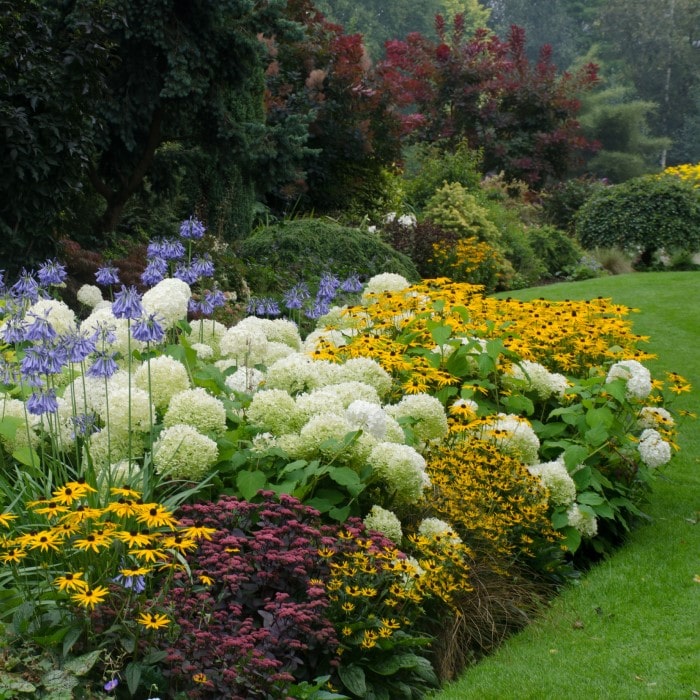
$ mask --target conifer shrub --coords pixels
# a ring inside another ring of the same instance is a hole
[[[534,227],[527,230],[527,240],[536,257],[543,265],[548,275],[555,276],[569,269],[576,268],[583,256],[583,251],[575,239],[559,229],[552,226],[544,226],[540,227]]]
[[[376,234],[365,230],[343,226],[330,220],[309,218],[303,218],[261,227],[240,243],[240,254],[247,267],[247,279],[250,286],[257,293],[280,293],[302,279],[314,287],[323,272],[332,269],[335,274],[342,277],[355,273],[363,280],[384,272],[400,274],[410,281],[417,281],[420,276],[413,262],[405,255],[396,251]]]

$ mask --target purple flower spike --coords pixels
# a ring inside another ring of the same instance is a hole
[[[359,278],[358,273],[352,273],[347,279],[343,281],[340,288],[342,292],[351,293],[360,293],[363,289],[363,285]]]
[[[95,275],[97,283],[106,286],[120,283],[119,272],[117,268],[113,266],[105,266],[98,269]]]
[[[196,240],[201,239],[204,235],[206,229],[201,221],[194,217],[190,217],[189,219],[182,222],[180,228],[180,236],[185,239]]]
[[[38,275],[40,283],[45,286],[56,285],[62,284],[67,276],[65,266],[54,259],[46,261],[38,270]]]
[[[153,342],[158,343],[164,338],[165,332],[158,320],[158,316],[154,313],[140,319],[136,322],[132,328],[132,337],[137,340],[143,342]]]
[[[58,411],[58,404],[54,388],[35,392],[30,395],[26,402],[27,411],[34,415],[42,415],[46,413],[54,413]]]
[[[166,260],[158,256],[156,256],[149,260],[145,269],[141,276],[142,283],[153,287],[165,278],[168,267]]]
[[[93,364],[88,368],[87,372],[88,376],[95,377],[110,377],[118,370],[118,366],[114,359],[116,353],[112,353],[105,351],[101,351],[96,354],[96,358]]]
[[[33,272],[27,272],[26,269],[23,269],[17,282],[12,286],[10,290],[13,297],[27,299],[34,303],[39,299],[39,285],[35,278]]]
[[[137,319],[141,317],[144,312],[141,302],[141,298],[135,286],[126,287],[122,285],[121,291],[116,293],[112,308],[112,313],[116,318]]]

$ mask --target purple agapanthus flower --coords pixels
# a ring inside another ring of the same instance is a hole
[[[137,319],[141,317],[144,312],[141,302],[141,298],[135,286],[128,286],[122,285],[121,291],[116,293],[112,307],[112,313],[116,318]]]
[[[132,590],[136,593],[141,593],[146,589],[145,578],[143,575],[133,576],[124,576],[123,574],[119,574],[111,580],[124,588]]]
[[[43,316],[31,315],[33,320],[29,325],[25,327],[24,336],[24,340],[35,341],[41,341],[50,340],[56,337],[57,333],[47,319],[51,309],[47,309]]]
[[[203,223],[195,217],[191,217],[188,219],[183,221],[180,226],[180,236],[185,239],[197,240],[203,238],[206,229]]]
[[[69,361],[75,363],[83,362],[90,354],[96,350],[97,333],[89,335],[84,331],[80,331],[68,335],[63,338],[63,343],[66,350]]]
[[[317,296],[313,305],[311,308],[306,310],[305,313],[306,317],[313,320],[317,319],[329,312],[330,308],[330,301],[325,298]]]
[[[39,267],[38,274],[40,283],[45,286],[56,285],[60,285],[65,281],[67,274],[65,266],[54,259],[52,260],[48,260]]]
[[[45,342],[31,346],[26,349],[25,354],[20,363],[20,369],[24,377],[37,374],[44,375],[60,374],[67,363],[67,355],[65,347],[61,344]]]
[[[212,277],[214,274],[214,265],[211,257],[208,253],[203,255],[194,257],[191,264],[192,269],[196,272],[199,277]]]
[[[185,254],[185,249],[183,245],[179,240],[173,239],[156,239],[150,242],[147,247],[147,254],[148,258],[161,258],[167,261],[174,261],[182,259]]]
[[[320,279],[317,293],[317,297],[330,301],[334,298],[341,284],[339,279],[334,275],[330,273],[324,273]]]
[[[26,402],[26,407],[28,412],[34,415],[42,415],[46,413],[54,413],[58,411],[58,405],[55,390],[51,388],[33,392],[28,398]]]
[[[185,282],[192,287],[199,279],[199,274],[193,265],[188,265],[180,262],[172,276]]]
[[[97,270],[95,276],[97,283],[106,286],[120,284],[119,273],[118,269],[113,266],[103,266]]]
[[[114,357],[116,353],[107,351],[100,351],[96,353],[94,362],[87,370],[87,375],[93,377],[111,377],[119,369]]]
[[[25,338],[25,334],[26,330],[24,324],[21,314],[15,314],[8,318],[0,330],[0,338],[9,344],[22,342]]]
[[[160,282],[165,278],[168,268],[167,261],[160,257],[156,256],[148,260],[146,267],[141,276],[141,279],[143,283],[150,286],[154,286]]]
[[[133,325],[131,330],[133,339],[143,342],[153,342],[158,343],[164,338],[165,332],[158,319],[163,318],[154,313],[140,319]]]
[[[341,291],[348,293],[360,293],[363,289],[363,285],[359,278],[359,275],[356,273],[352,273],[343,281],[340,287]]]
[[[71,420],[74,426],[73,435],[74,438],[80,436],[84,437],[100,431],[97,425],[97,416],[93,413],[88,414],[83,413],[72,416]]]
[[[283,295],[283,303],[286,308],[291,310],[296,309],[301,309],[305,301],[310,298],[309,290],[304,282],[300,282],[294,286]]]
[[[34,273],[23,268],[18,280],[9,290],[14,298],[26,299],[34,303],[39,299],[39,285],[34,276]]]

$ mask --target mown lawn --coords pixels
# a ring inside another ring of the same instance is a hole
[[[650,523],[634,531],[623,548],[588,572],[579,584],[565,589],[542,618],[504,644],[497,653],[468,670],[459,681],[451,684],[435,696],[436,700],[500,700],[606,698],[618,700],[644,698],[682,699],[700,696],[700,419],[686,421],[680,432],[680,451],[659,478],[646,512],[652,517]],[[679,397],[676,406],[700,415],[700,274],[696,272],[634,274],[523,290],[509,295],[516,298],[581,299],[603,296],[641,311],[632,316],[636,332],[651,337],[647,347],[659,357],[648,365],[655,376],[662,377],[665,370],[678,372],[692,382],[693,392]]]

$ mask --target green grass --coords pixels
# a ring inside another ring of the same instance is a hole
[[[635,530],[621,549],[587,573],[578,585],[568,587],[552,603],[544,616],[507,641],[495,654],[466,671],[460,679],[435,695],[435,700],[501,700],[605,698],[619,700],[645,698],[677,699],[700,697],[700,584],[694,581],[700,569],[700,418],[683,424],[679,441],[681,450],[657,481],[647,511],[653,521]],[[544,297],[554,300],[610,297],[616,302],[641,310],[632,316],[636,333],[651,336],[646,347],[659,356],[647,364],[655,376],[662,376],[664,370],[677,371],[693,383],[693,393],[683,395],[675,405],[700,414],[700,275],[696,272],[633,274],[523,290],[509,296],[525,299]]]

